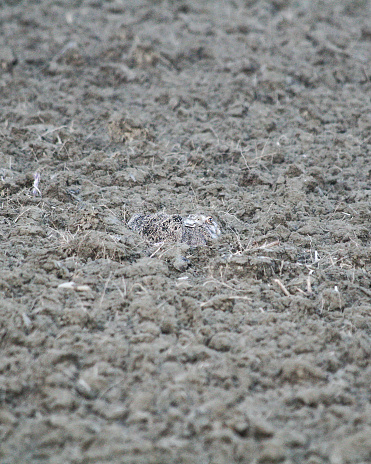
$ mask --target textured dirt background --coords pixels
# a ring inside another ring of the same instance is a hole
[[[46,1],[38,2],[2,2],[0,50],[0,235],[1,239],[0,312],[0,464],[31,463],[198,463],[364,464],[371,461],[370,227],[371,165],[371,28],[370,1],[142,1]],[[222,239],[211,248],[179,250],[190,262],[189,268],[180,270],[175,246],[152,247],[124,226],[134,211],[184,214],[201,210],[216,217],[223,231]],[[37,192],[33,185],[36,171],[41,177]]]

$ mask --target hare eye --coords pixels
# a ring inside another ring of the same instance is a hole
[[[207,224],[212,224],[213,223],[213,219],[211,216],[207,218],[206,221]]]

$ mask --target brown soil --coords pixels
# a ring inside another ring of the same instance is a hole
[[[25,2],[1,1],[0,76],[0,261],[0,464],[208,463],[363,464],[371,461],[370,357],[371,267],[370,246],[371,198],[371,14],[368,0],[290,1],[208,1],[102,0]],[[181,249],[184,263],[179,265],[179,250],[171,245],[155,248],[125,226],[131,213],[163,211],[185,215],[199,210],[216,217],[224,235],[211,247]]]

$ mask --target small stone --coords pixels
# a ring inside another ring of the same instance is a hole
[[[5,47],[0,47],[0,69],[7,72],[11,70],[11,69],[17,62],[17,60],[10,47],[4,46]]]
[[[183,272],[188,268],[190,263],[188,259],[180,255],[177,255],[173,260],[172,264],[174,268],[180,272]]]

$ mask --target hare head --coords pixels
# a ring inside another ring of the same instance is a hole
[[[221,232],[217,224],[214,220],[212,216],[208,216],[201,214],[193,214],[184,218],[184,226],[188,228],[202,228],[203,231],[206,232],[206,237],[208,234],[211,239],[217,239],[221,233]]]

